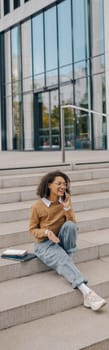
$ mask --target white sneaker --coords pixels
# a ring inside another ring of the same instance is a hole
[[[90,290],[90,292],[85,295],[84,298],[84,306],[88,308],[90,308],[94,311],[96,311],[103,307],[106,303],[106,301],[95,293],[94,291]]]

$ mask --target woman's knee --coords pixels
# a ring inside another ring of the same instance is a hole
[[[70,221],[65,222],[65,225],[64,223],[66,230],[67,228],[67,230],[72,232],[72,231],[76,232],[77,230],[77,225],[73,222],[69,220]]]

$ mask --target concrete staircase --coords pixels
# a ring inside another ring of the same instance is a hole
[[[71,190],[73,203],[75,210],[79,228],[78,243],[78,250],[73,258],[78,267],[88,278],[90,286],[103,297],[107,299],[107,304],[101,312],[95,313],[82,307],[83,300],[78,290],[72,290],[71,285],[60,276],[50,270],[36,258],[28,262],[18,262],[10,260],[0,259],[0,342],[2,350],[31,350],[70,350],[89,349],[94,350],[98,349],[109,350],[109,278],[109,164],[93,165],[83,165],[77,166],[73,169],[66,165],[60,169],[68,174],[71,180]],[[0,253],[7,247],[15,247],[24,248],[33,253],[34,247],[33,239],[28,232],[28,225],[30,209],[33,202],[36,198],[36,191],[37,185],[44,172],[52,170],[47,168],[41,168],[41,174],[39,169],[31,169],[2,171],[0,175]]]

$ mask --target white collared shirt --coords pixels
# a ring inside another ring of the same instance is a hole
[[[54,202],[49,200],[45,197],[44,197],[42,198],[41,198],[44,204],[48,207],[50,207],[50,205]],[[63,206],[64,210],[67,210],[65,211],[72,209],[70,207],[66,208]],[[58,202],[61,203],[62,203],[62,199],[60,196]]]

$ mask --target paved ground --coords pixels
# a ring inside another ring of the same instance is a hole
[[[63,163],[62,156],[62,152],[60,151],[52,151],[36,152],[32,151],[28,152],[28,151],[23,152],[15,151],[1,151],[0,154],[0,169],[7,168],[25,167],[29,166],[30,167],[35,166],[39,166],[43,165],[44,166],[56,164],[61,164]],[[65,154],[65,162],[68,163],[81,163],[102,162],[100,161],[109,162],[109,151],[103,150],[105,151],[78,150],[80,151],[74,150],[72,151],[66,151]]]

